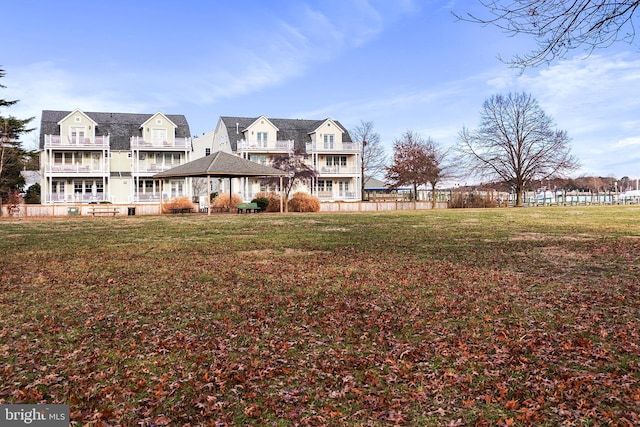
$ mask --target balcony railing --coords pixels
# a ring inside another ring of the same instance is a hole
[[[306,144],[306,153],[319,152],[336,152],[357,153],[361,153],[361,148],[360,144],[351,142],[335,142],[332,144],[324,144],[324,142],[312,142]]]
[[[98,174],[105,173],[106,169],[99,166],[98,167],[94,167],[90,165],[78,163],[79,164],[50,164],[46,166],[46,171],[50,173],[77,174]]]
[[[191,139],[187,138],[177,137],[172,140],[162,141],[151,141],[145,140],[141,137],[133,136],[135,137],[131,137],[131,148],[135,149],[187,149],[191,147]]]
[[[240,140],[237,144],[237,151],[251,151],[258,152],[262,151],[266,152],[271,151],[280,151],[284,152],[293,150],[294,146],[294,141],[292,140],[262,141],[252,141]]]
[[[108,201],[108,196],[104,193],[54,193],[50,194],[46,193],[45,196],[45,203],[60,203],[65,202],[88,203],[93,202],[100,203],[98,202]]]
[[[48,134],[44,136],[44,148],[72,148],[76,149],[81,148],[89,148],[94,149],[97,147],[108,148],[110,139],[109,135],[84,138],[61,137],[60,135],[50,135]]]
[[[162,164],[150,163],[141,163],[139,164],[134,164],[133,173],[156,173],[164,171],[180,165],[181,163]]]
[[[160,192],[137,192],[133,194],[133,201],[136,202],[159,202],[160,200]]]
[[[357,169],[356,167],[340,166],[321,166],[318,172],[322,175],[350,175],[358,173]]]

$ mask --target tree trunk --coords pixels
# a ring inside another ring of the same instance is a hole
[[[435,184],[432,184],[432,209],[435,209],[436,207],[436,198],[437,194],[436,191]]]

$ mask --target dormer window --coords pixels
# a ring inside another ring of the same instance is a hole
[[[257,140],[258,146],[265,147],[267,147],[268,133],[266,132],[257,132]]]
[[[327,149],[333,149],[334,147],[334,136],[333,134],[329,135],[325,134],[324,137],[323,142],[324,140],[324,148]]]

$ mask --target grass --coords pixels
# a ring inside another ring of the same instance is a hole
[[[0,220],[0,403],[69,403],[74,424],[82,425],[479,425],[640,425],[640,207],[608,207],[415,211],[356,214],[283,214]]]

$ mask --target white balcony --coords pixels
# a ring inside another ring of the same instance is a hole
[[[342,166],[321,166],[318,171],[321,176],[330,175],[354,175],[359,173],[356,167]]]
[[[137,164],[134,164],[132,172],[135,174],[140,173],[146,173],[153,174],[165,171],[180,165],[181,163],[141,163]]]
[[[328,153],[361,153],[361,148],[360,144],[351,142],[336,142],[332,143],[316,142],[306,143],[306,152],[309,153],[317,152]]]
[[[156,150],[175,150],[179,149],[182,150],[186,150],[191,148],[191,138],[183,138],[177,137],[167,141],[151,141],[145,140],[141,137],[135,136],[131,138],[131,148],[134,149],[147,150],[151,149]]]
[[[294,150],[294,140],[261,141],[252,141],[240,140],[237,144],[237,152],[288,152]]]
[[[81,138],[62,137],[59,135],[44,135],[44,148],[71,149],[82,149],[109,148],[110,135]]]
[[[104,167],[91,165],[89,164],[78,163],[74,164],[46,164],[45,171],[53,175],[57,174],[66,176],[69,175],[81,175],[85,176],[92,175],[100,175],[106,173],[107,171]]]

